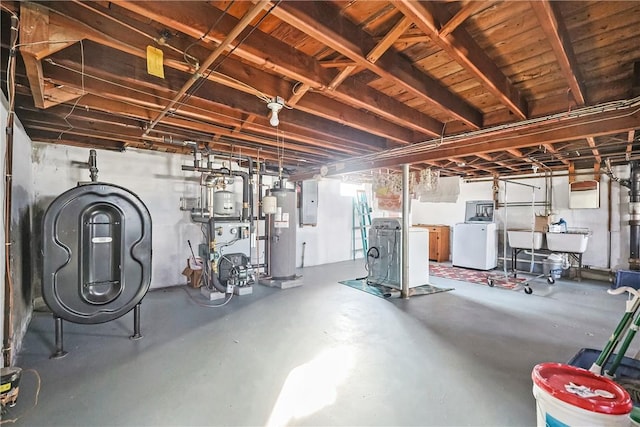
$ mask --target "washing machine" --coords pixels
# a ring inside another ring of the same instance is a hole
[[[402,259],[402,228],[401,219],[395,218],[374,218],[369,231],[369,249],[367,255],[368,276],[366,281],[369,283],[382,285],[398,289],[402,287],[401,279]],[[409,230],[409,258],[408,262],[409,272],[409,288],[429,284],[429,264],[428,260],[429,246],[428,229],[412,227]]]

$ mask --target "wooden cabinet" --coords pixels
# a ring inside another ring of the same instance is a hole
[[[438,262],[443,262],[449,260],[450,227],[445,225],[436,225],[418,224],[415,226],[429,229],[429,259]]]

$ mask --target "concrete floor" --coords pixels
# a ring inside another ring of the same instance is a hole
[[[32,410],[36,381],[32,373],[25,371],[18,404],[6,418],[28,412],[17,424],[33,426],[156,425],[379,425],[498,426],[535,425],[535,405],[530,374],[534,364],[547,361],[567,362],[581,347],[602,348],[622,315],[626,297],[608,295],[606,283],[559,281],[552,287],[542,280],[532,282],[533,294],[431,277],[434,286],[455,287],[454,291],[404,299],[385,300],[336,283],[365,275],[362,260],[303,269],[304,287],[281,290],[256,285],[254,294],[233,299],[226,307],[211,309],[195,305],[180,287],[151,291],[142,302],[142,328],[144,340],[128,341],[133,322],[131,313],[116,321],[100,325],[65,324],[65,347],[70,353],[65,359],[49,360],[53,347],[53,322],[50,313],[35,313],[19,358],[19,367],[38,370],[42,380],[38,404]]]

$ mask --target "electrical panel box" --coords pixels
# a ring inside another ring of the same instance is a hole
[[[314,180],[308,180],[301,183],[300,215],[299,214],[300,221],[300,225],[310,225],[315,226],[317,225],[318,209],[318,181]]]

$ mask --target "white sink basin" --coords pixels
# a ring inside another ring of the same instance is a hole
[[[578,253],[583,253],[587,250],[588,236],[587,234],[569,233],[553,233],[547,232],[546,234],[547,248],[552,251]]]
[[[543,232],[533,232],[529,230],[508,230],[508,240],[510,248],[536,249],[540,249],[542,245],[543,236]]]

